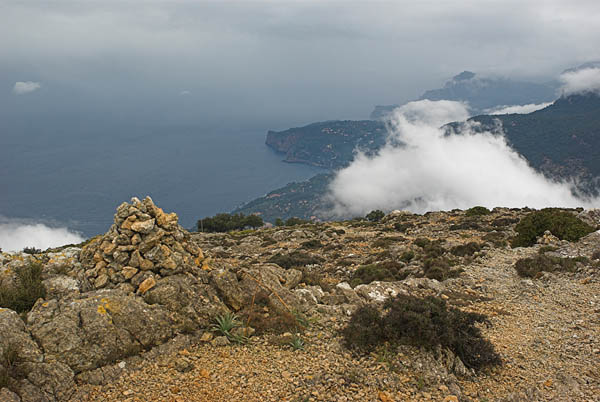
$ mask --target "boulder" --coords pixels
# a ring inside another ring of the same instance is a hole
[[[178,329],[183,327],[191,325],[195,328],[206,327],[213,323],[215,317],[228,310],[224,303],[220,300],[214,288],[204,283],[197,278],[190,275],[175,275],[159,279],[153,287],[144,294],[144,299],[148,304],[161,306],[173,313],[173,318],[175,322],[174,329]]]
[[[297,296],[289,289],[281,284],[286,282],[286,270],[275,264],[266,264],[242,269],[237,273],[240,280],[239,284],[244,294],[250,297],[262,290],[266,292],[269,296],[269,305],[276,310],[286,312],[292,310],[299,310],[307,308],[301,304]]]
[[[74,372],[66,365],[58,361],[47,360],[27,330],[25,324],[15,311],[0,308],[0,330],[2,334],[0,338],[0,355],[4,355],[10,348],[15,351],[14,363],[18,369],[13,379],[16,383],[18,398],[23,401],[38,401],[42,400],[53,401],[69,399],[73,392],[74,386]],[[5,399],[0,398],[1,401],[14,399],[14,396],[6,393]],[[5,367],[11,373],[10,367]]]
[[[148,305],[139,297],[128,295],[118,290],[107,290],[87,293],[83,298],[71,300],[50,300],[46,302],[38,301],[27,317],[28,327],[33,337],[45,352],[45,360],[62,362],[71,368],[75,373],[96,368],[155,345],[162,343],[173,336],[172,324],[174,320],[166,309],[158,305]]]

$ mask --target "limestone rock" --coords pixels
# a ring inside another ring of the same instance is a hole
[[[176,313],[175,317],[177,327],[187,324],[191,324],[194,328],[202,327],[206,327],[212,324],[215,317],[227,311],[227,308],[219,298],[213,287],[203,283],[196,278],[188,275],[175,275],[159,279],[154,287],[147,291],[144,295],[144,300],[148,303],[154,305],[160,305],[164,307],[168,310]]]
[[[138,292],[143,295],[144,294],[150,289],[156,285],[156,281],[153,277],[149,277],[140,284],[138,288]]]
[[[297,296],[291,291],[282,285],[282,278],[285,278],[285,270],[275,264],[265,264],[247,269],[243,269],[237,274],[241,279],[239,283],[241,288],[245,294],[250,295],[256,294],[260,290],[266,291],[269,296],[269,305],[276,310],[281,311],[298,310],[305,309],[307,306],[302,306]]]
[[[7,388],[3,388],[1,389],[0,390],[0,401],[7,402],[21,402],[21,400],[19,396],[11,391]]]
[[[141,298],[125,294],[116,290],[108,290],[88,293],[85,298],[70,300],[52,300],[43,303],[37,302],[27,317],[28,327],[33,337],[45,352],[45,361],[59,361],[69,366],[75,373],[96,368],[138,351],[161,343],[173,336],[171,315],[161,306],[146,304]]]

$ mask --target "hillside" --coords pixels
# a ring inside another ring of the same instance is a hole
[[[379,149],[385,142],[387,132],[383,123],[369,120],[359,121],[347,121],[333,121],[314,123],[303,127],[293,128],[281,132],[271,131],[267,132],[266,144],[278,152],[285,154],[284,162],[297,163],[304,163],[330,169],[345,167],[353,158],[355,149],[358,148],[368,153]]]
[[[277,218],[286,219],[293,217],[309,220],[319,219],[323,218],[323,212],[327,209],[327,204],[321,199],[322,195],[326,194],[329,184],[333,178],[333,174],[319,174],[306,181],[290,183],[282,188],[273,191],[262,197],[256,199],[234,210],[233,213],[242,213],[246,215],[256,214],[262,217],[264,221],[274,223]]]
[[[600,301],[600,233],[594,232],[577,240],[561,240],[546,232],[532,246],[511,248],[508,243],[532,210],[499,208],[489,213],[479,209],[418,215],[397,211],[376,222],[357,220],[217,234],[189,233],[178,226],[176,214],[166,214],[148,198],[120,204],[109,232],[85,244],[34,254],[0,254],[0,295],[6,295],[21,284],[20,273],[34,263],[41,267],[41,280],[46,292],[20,318],[14,310],[0,307],[0,397],[4,401],[167,401],[299,401],[497,401],[590,401],[600,394],[600,374],[596,360],[600,355]],[[395,331],[387,330],[374,337],[359,338],[379,328],[373,323],[387,301],[407,306],[415,315],[382,316],[386,325],[416,325],[420,330],[395,344],[383,341]],[[565,210],[559,212],[596,226],[600,223],[597,211]],[[531,260],[544,261],[541,272],[519,276],[519,266]],[[356,347],[364,343],[378,345],[369,353]]]
[[[524,156],[534,168],[551,177],[565,178],[572,177],[578,177],[588,181],[600,175],[600,96],[593,94],[562,97],[551,105],[541,110],[528,114],[517,114],[489,116],[485,115],[475,117],[470,120],[482,123],[484,129],[494,128],[496,121],[500,121],[506,137],[514,149]]]
[[[562,97],[546,108],[529,114],[479,115],[469,120],[481,123],[479,130],[497,130],[497,121],[502,124],[503,131],[512,148],[525,157],[536,170],[551,178],[563,179],[576,178],[579,189],[586,193],[596,193],[598,189],[597,179],[600,175],[600,97],[593,94]],[[315,216],[321,219],[328,218],[322,212],[328,210],[321,200],[327,189],[327,181],[315,178],[308,181],[287,185],[238,208],[235,212],[257,213],[263,216],[266,221],[272,222],[278,217],[285,219],[294,216],[309,220]],[[304,140],[302,129],[294,129],[296,145],[303,148]],[[306,160],[322,160],[328,155],[315,148],[316,154],[311,157],[305,156]],[[346,152],[350,159],[343,161],[336,158],[335,165],[343,166],[352,160],[352,153]],[[460,123],[448,124],[448,128],[456,130]],[[338,122],[339,126],[351,126],[352,122]],[[380,141],[371,141],[373,152]],[[333,146],[326,151],[336,153]],[[321,129],[329,123],[321,123]],[[366,142],[368,136],[361,139]]]

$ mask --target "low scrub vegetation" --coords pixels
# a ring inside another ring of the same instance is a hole
[[[465,216],[469,217],[474,216],[480,216],[492,214],[490,210],[482,206],[476,206],[471,208],[470,208],[465,211]]]
[[[474,324],[479,323],[490,325],[486,316],[449,307],[443,299],[431,297],[421,298],[403,295],[399,295],[386,301],[384,313],[371,306],[363,306],[353,314],[349,323],[342,331],[345,346],[361,353],[372,353],[380,346],[386,344],[393,348],[402,345],[410,345],[434,350],[439,346],[449,349],[459,357],[467,367],[475,369],[501,364],[501,359],[490,342],[482,336],[480,329]]]
[[[0,287],[0,307],[11,309],[19,313],[28,312],[39,298],[44,298],[46,295],[46,290],[42,282],[42,265],[38,263],[31,263],[22,267],[16,269],[16,280],[14,284],[5,284]]]
[[[389,261],[380,263],[361,266],[354,271],[349,284],[353,287],[363,284],[368,284],[374,281],[397,281],[405,279],[409,273],[402,269],[405,267],[404,264],[392,261]]]
[[[443,281],[450,278],[454,278],[459,276],[463,269],[456,269],[452,268],[455,264],[455,262],[445,257],[437,257],[435,258],[428,258],[424,260],[423,264],[423,268],[424,276],[430,279],[434,279],[439,281]]]
[[[532,212],[527,215],[516,225],[515,229],[518,234],[511,241],[511,247],[528,247],[534,245],[538,237],[548,230],[555,236],[562,240],[572,241],[576,241],[595,230],[595,228],[585,223],[569,212],[563,211],[553,208],[548,208]]]
[[[236,214],[221,213],[216,215],[213,217],[208,217],[198,220],[197,225],[197,230],[204,232],[228,232],[238,230],[242,230],[249,227],[252,228],[257,228],[263,226],[264,223],[262,218],[256,215],[250,215],[246,216],[240,213]]]
[[[277,218],[275,222],[275,226],[281,227],[282,226],[294,226],[306,224],[311,223],[309,220],[307,220],[295,217],[291,217],[286,220],[285,221],[280,218]]]
[[[589,261],[586,257],[564,258],[542,254],[539,254],[531,258],[526,258],[520,259],[515,263],[514,267],[519,275],[523,277],[528,277],[535,278],[540,276],[542,272],[575,272],[577,262],[585,263]]]
[[[293,252],[286,254],[277,253],[267,261],[278,265],[283,268],[287,269],[295,267],[303,267],[309,265],[319,264],[324,261],[321,257],[315,256],[305,253],[298,251],[293,251]]]
[[[471,256],[475,253],[480,251],[482,249],[482,245],[476,242],[471,242],[456,246],[450,249],[450,253],[456,256],[464,257],[465,256]]]
[[[377,222],[384,218],[385,217],[385,213],[383,211],[379,210],[374,210],[370,212],[364,217],[368,220],[372,222]]]

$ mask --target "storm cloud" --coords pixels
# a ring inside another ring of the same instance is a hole
[[[275,129],[326,119],[367,117],[374,104],[401,104],[417,97],[426,89],[441,86],[446,79],[467,68],[481,74],[544,79],[581,62],[600,58],[599,1],[468,1],[422,2],[269,1],[257,2],[235,1],[170,2],[160,1],[34,1],[7,1],[1,6],[0,19],[0,52],[3,56],[0,79],[12,84],[25,74],[49,84],[47,97],[27,106],[28,113],[48,111],[54,115],[74,110],[108,112],[127,117],[182,121],[214,120],[259,121]],[[192,95],[183,97],[172,88],[185,88]],[[6,114],[23,105],[8,102]]]

